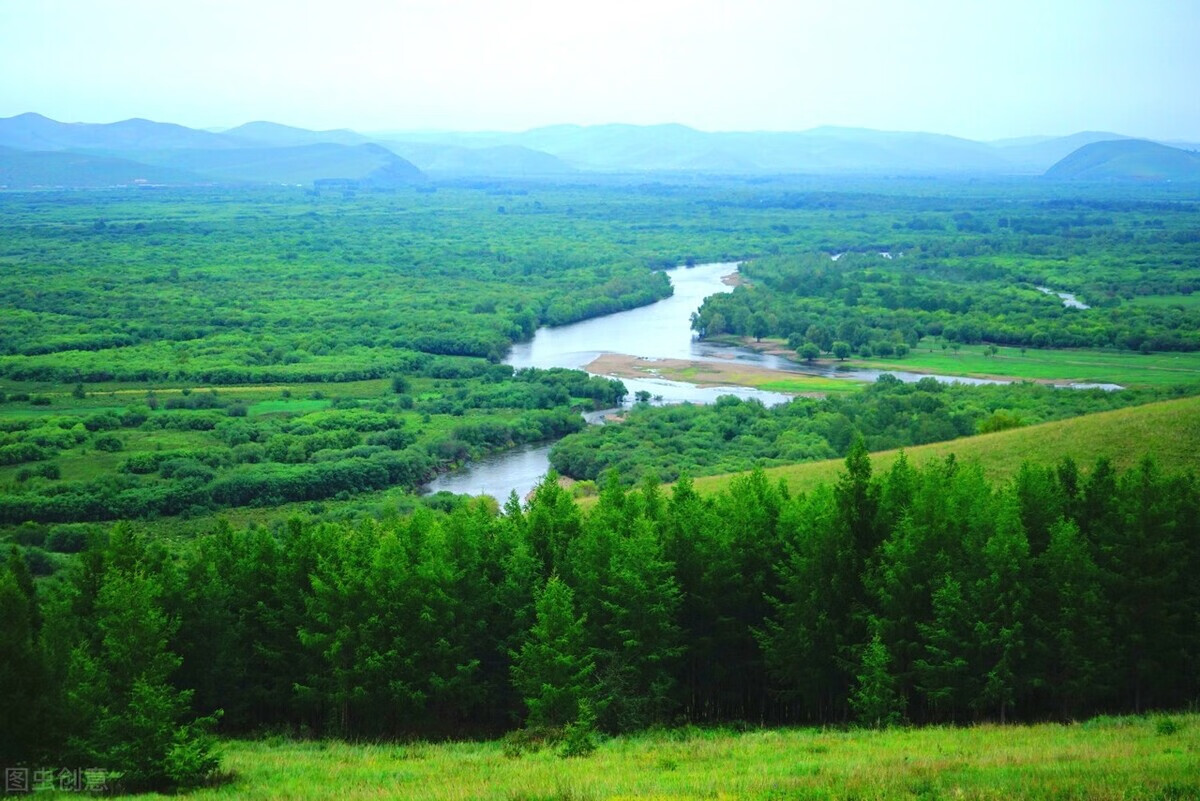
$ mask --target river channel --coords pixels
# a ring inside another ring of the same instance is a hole
[[[861,369],[839,369],[832,365],[805,365],[776,356],[698,340],[690,328],[691,316],[708,296],[733,290],[722,279],[737,272],[737,263],[714,263],[668,270],[674,295],[649,305],[564,326],[539,328],[531,341],[514,345],[506,362],[517,369],[533,367],[583,369],[602,354],[613,353],[644,358],[728,362],[732,360],[782,372],[825,376],[872,382],[885,371]],[[549,443],[522,447],[480,459],[454,472],[442,474],[426,487],[426,494],[446,491],[458,494],[490,495],[503,502],[514,489],[522,499],[549,470]],[[711,403],[723,395],[734,395],[772,406],[791,400],[789,395],[742,387],[701,387],[688,383],[647,377],[621,379],[629,391],[628,405],[638,391],[648,392],[656,404]],[[889,370],[896,378],[909,383],[930,377],[940,381],[976,384],[1007,383],[1001,380],[935,375]],[[602,423],[606,410],[585,415],[590,423]],[[1075,387],[1095,386],[1116,389],[1114,385],[1079,385]]]

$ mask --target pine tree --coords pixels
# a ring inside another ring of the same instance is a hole
[[[558,729],[579,719],[582,706],[594,702],[595,667],[586,644],[583,619],[575,616],[573,591],[556,575],[551,575],[536,603],[536,620],[520,650],[514,656],[512,680],[528,711],[525,722],[527,727]]]
[[[902,697],[896,693],[894,678],[890,670],[890,655],[876,630],[871,641],[863,648],[859,671],[856,677],[856,685],[851,693],[849,702],[859,724],[871,728],[886,728],[898,724],[902,719],[904,704]]]
[[[1046,695],[1055,700],[1059,712],[1065,719],[1086,714],[1111,691],[1110,631],[1100,572],[1074,522],[1061,519],[1050,528],[1049,543],[1036,562],[1033,601],[1037,631],[1032,640],[1038,647]]]
[[[1185,534],[1177,530],[1168,483],[1152,459],[1146,458],[1138,466],[1120,476],[1117,493],[1120,521],[1099,544],[1099,562],[1106,573],[1106,590],[1112,604],[1113,640],[1118,650],[1120,680],[1128,694],[1126,703],[1138,712],[1156,705],[1182,702],[1173,689],[1189,682],[1184,674],[1186,631],[1190,623],[1188,612],[1182,605],[1186,599],[1185,581],[1179,575],[1185,558]]]
[[[0,722],[0,753],[14,765],[34,758],[40,749],[46,746],[48,734],[45,715],[48,711],[43,661],[37,631],[41,623],[36,592],[23,559],[14,547],[8,562],[0,568]]]
[[[873,554],[881,539],[876,518],[879,505],[879,487],[871,482],[872,469],[868,450],[862,435],[857,435],[845,460],[846,470],[840,474],[834,490],[841,521],[849,530],[857,557],[864,563]]]
[[[947,574],[932,595],[932,619],[927,623],[917,624],[923,639],[922,650],[924,654],[913,663],[916,686],[924,697],[931,717],[936,720],[954,720],[958,718],[969,700],[976,696],[978,685],[971,673],[968,656],[972,649],[973,628],[960,583],[951,575]]]
[[[121,771],[121,789],[133,790],[195,784],[209,776],[219,764],[209,733],[214,718],[191,719],[187,712],[192,692],[175,689],[168,680],[181,661],[167,646],[175,626],[161,608],[161,587],[155,578],[136,567],[132,570],[114,568],[107,571],[95,603],[98,648],[85,641],[73,652],[68,679],[68,701],[78,718],[69,745],[82,762]]]
[[[790,552],[777,566],[782,587],[770,600],[772,610],[756,632],[777,697],[800,706],[806,716],[824,721],[843,714],[851,676],[842,657],[852,646],[850,621],[859,577],[854,571],[848,528],[839,523],[836,499],[828,487],[821,487],[802,501],[794,514],[795,536]]]
[[[563,573],[568,547],[580,534],[582,523],[578,507],[570,495],[558,485],[558,474],[551,470],[534,491],[534,495],[524,516],[527,534],[535,552],[543,566],[543,576],[555,572]]]
[[[601,603],[608,617],[601,631],[602,646],[596,654],[597,670],[601,685],[602,705],[618,730],[628,730],[667,720],[674,706],[674,667],[682,651],[676,619],[680,598],[670,563],[665,560],[652,523],[640,518],[629,537],[619,541],[601,590]]]
[[[974,635],[981,659],[976,671],[984,680],[974,706],[981,711],[997,709],[1002,723],[1024,687],[1024,661],[1026,653],[1026,619],[1029,603],[1029,546],[1020,517],[1017,498],[1007,493],[1001,496],[994,532],[987,540],[982,557],[982,576],[976,584],[974,606],[978,612]]]

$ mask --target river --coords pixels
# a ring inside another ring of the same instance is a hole
[[[714,263],[668,270],[674,295],[649,305],[564,326],[539,328],[531,341],[515,344],[505,362],[516,368],[584,368],[602,354],[613,353],[652,359],[671,359],[726,362],[733,360],[776,371],[871,381],[886,372],[907,383],[931,377],[939,381],[975,384],[1008,383],[1002,380],[926,374],[895,370],[841,369],[834,365],[804,365],[781,357],[696,339],[690,327],[691,316],[708,296],[734,289],[721,280],[737,271],[737,263]],[[471,495],[488,494],[503,502],[514,489],[522,499],[549,470],[549,444],[522,447],[480,459],[454,472],[442,474],[426,487],[426,494],[443,491]],[[790,401],[789,395],[742,387],[700,387],[689,383],[653,378],[623,378],[631,403],[636,392],[647,391],[655,404],[710,403],[723,394],[760,400],[767,407]],[[603,423],[604,411],[585,415],[591,423]],[[1119,389],[1116,385],[1075,384],[1071,387]]]
[[[1060,299],[1065,307],[1086,310],[1091,307],[1081,301],[1073,294],[1059,291],[1043,286],[1037,286],[1036,289],[1046,294],[1050,294],[1057,295]]]

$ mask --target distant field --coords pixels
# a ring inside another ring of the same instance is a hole
[[[1194,769],[1200,746],[1200,714],[1169,717],[1108,718],[1075,725],[997,726],[896,730],[884,732],[801,729],[766,730],[737,734],[722,730],[685,729],[609,740],[588,758],[561,759],[552,750],[506,758],[500,743],[356,745],[337,742],[227,741],[223,765],[234,774],[229,784],[188,795],[191,799],[222,798],[463,799],[600,801],[610,799],[996,799],[1088,799],[1092,801],[1162,801],[1200,798],[1200,774]]]
[[[1135,297],[1124,302],[1135,305],[1157,307],[1177,307],[1185,309],[1192,309],[1200,307],[1200,293],[1194,292],[1188,295],[1148,295]]]
[[[1162,467],[1175,470],[1200,467],[1200,396],[1081,416],[1071,419],[909,448],[904,451],[911,463],[919,464],[942,459],[953,452],[959,460],[978,461],[989,480],[1003,481],[1015,475],[1024,461],[1046,464],[1056,463],[1063,455],[1070,455],[1085,471],[1101,456],[1109,457],[1117,467],[1129,467],[1146,455],[1153,456]],[[839,459],[769,468],[766,473],[773,480],[784,479],[793,490],[806,491],[817,485],[834,481],[845,463]],[[694,483],[699,491],[716,492],[728,483],[729,475],[696,478]],[[885,470],[896,460],[900,450],[872,453],[872,463],[876,471]]]
[[[1060,382],[1116,383],[1125,386],[1159,386],[1200,381],[1200,352],[1143,354],[1127,351],[1027,349],[1023,354],[1019,348],[1001,347],[993,357],[985,355],[985,345],[962,346],[958,353],[952,349],[942,350],[941,343],[926,339],[902,359],[850,359],[846,364],[876,368],[983,377],[998,376]]]

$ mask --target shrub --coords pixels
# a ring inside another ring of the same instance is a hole
[[[585,757],[592,754],[598,747],[597,733],[595,726],[595,714],[589,701],[583,699],[580,703],[580,710],[578,718],[573,722],[567,725],[563,731],[562,745],[558,754],[563,758]]]
[[[1168,717],[1160,717],[1155,722],[1155,730],[1158,735],[1163,736],[1168,736],[1178,733],[1182,727],[1179,722],[1172,718]]]
[[[59,553],[79,553],[87,548],[89,538],[87,531],[78,528],[65,526],[56,526],[49,534],[46,539],[45,546],[47,550]]]
[[[97,450],[107,452],[118,452],[123,450],[124,446],[122,440],[117,436],[110,434],[106,434],[98,437],[93,441],[93,445]]]

